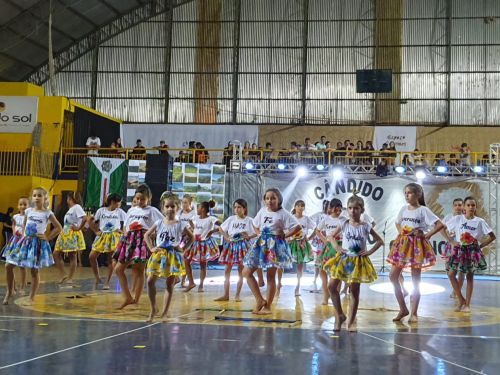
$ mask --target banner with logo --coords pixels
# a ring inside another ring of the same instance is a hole
[[[85,200],[85,207],[95,209],[99,208],[103,205],[108,194],[113,193],[117,193],[123,197],[125,192],[125,183],[127,175],[127,162],[122,159],[105,158],[95,157],[89,157],[87,160],[87,174]]]
[[[0,96],[0,133],[31,133],[37,123],[38,107],[38,97],[24,96]]]
[[[384,240],[385,246],[370,257],[377,267],[381,267],[389,251],[390,244],[397,236],[395,221],[399,211],[406,204],[403,192],[405,185],[410,182],[415,182],[410,178],[398,177],[378,178],[374,176],[357,175],[348,177],[335,181],[328,176],[316,178],[293,179],[293,175],[287,177],[268,175],[264,176],[252,175],[235,176],[229,175],[235,181],[228,181],[229,189],[227,200],[231,202],[237,198],[245,198],[248,202],[250,216],[255,215],[262,205],[262,197],[266,189],[273,187],[279,188],[284,198],[283,207],[288,210],[292,209],[295,201],[299,199],[304,200],[306,205],[305,215],[312,215],[322,209],[322,202],[326,199],[339,198],[345,206],[354,189],[358,191],[358,195],[364,199],[366,212],[373,217],[376,224],[375,229]],[[446,178],[434,178],[424,183],[425,200],[427,205],[438,217],[443,218],[446,214],[451,213],[454,199],[458,197],[463,198],[470,196],[476,197],[478,206],[476,215],[485,219],[490,225],[494,225],[489,216],[489,183],[486,179]],[[440,255],[445,249],[445,239],[438,234],[431,238],[431,242],[437,255],[437,265],[432,269],[439,270],[445,270],[445,264]],[[485,252],[495,251],[495,241]],[[493,227],[493,232],[498,233],[498,228]],[[490,257],[486,256],[487,262]]]
[[[414,151],[416,147],[416,136],[417,130],[415,126],[375,126],[373,145],[376,150],[380,150],[385,142],[388,146],[390,142],[394,142],[396,147],[396,151]]]

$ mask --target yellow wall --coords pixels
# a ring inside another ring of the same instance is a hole
[[[28,83],[22,82],[0,82],[0,96],[37,96],[41,97],[45,95],[43,87]]]

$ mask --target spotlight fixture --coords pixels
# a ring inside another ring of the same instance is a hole
[[[296,170],[296,173],[298,177],[305,177],[307,174],[307,168],[303,166],[299,166]]]
[[[415,172],[415,177],[419,180],[423,180],[426,176],[426,174],[424,170],[420,169]]]
[[[277,166],[278,170],[284,170],[285,168],[285,164],[281,163],[280,162]]]
[[[406,172],[406,168],[403,166],[400,165],[395,167],[395,171],[399,174],[404,174]]]
[[[252,170],[254,169],[254,165],[250,162],[248,162],[245,164],[245,168],[248,170]]]
[[[441,174],[447,173],[448,169],[446,166],[440,165],[441,166],[437,166],[436,171],[439,173],[443,173]]]
[[[479,174],[484,172],[484,167],[479,165],[477,165],[473,167],[473,169],[474,173]]]
[[[323,171],[325,168],[325,166],[321,164],[317,164],[319,165],[316,165],[316,169],[319,171]]]
[[[335,167],[332,172],[332,175],[334,180],[339,180],[343,178],[344,172],[341,167]]]

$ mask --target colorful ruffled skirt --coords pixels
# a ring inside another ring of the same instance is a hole
[[[7,258],[12,250],[16,247],[18,243],[22,240],[23,236],[17,233],[10,237],[10,238],[2,250],[1,254],[0,252],[1,257]]]
[[[26,268],[37,269],[53,266],[54,262],[50,245],[48,241],[44,239],[41,239],[35,236],[23,236],[11,250],[6,258],[7,263]]]
[[[198,263],[202,262],[206,262],[210,261],[215,260],[219,257],[219,249],[217,244],[215,240],[211,237],[205,240],[196,239],[190,249],[184,251],[184,258],[189,261]]]
[[[325,264],[331,259],[335,257],[336,253],[336,251],[333,246],[330,242],[327,242],[327,243],[324,247],[322,252],[317,256],[315,262],[315,266],[319,268],[324,268]],[[341,244],[341,242],[338,243]]]
[[[246,255],[243,262],[245,266],[252,269],[261,268],[265,269],[270,268],[278,268],[287,269],[292,268],[292,258],[289,246],[285,240],[281,238],[279,238],[274,234],[263,231],[250,251]]]
[[[81,251],[86,249],[86,247],[82,231],[81,230],[75,231],[69,228],[64,228],[59,235],[56,241],[54,251],[68,252],[72,252]]]
[[[147,264],[147,276],[155,276],[161,278],[167,278],[173,276],[184,276],[186,273],[182,251],[176,250],[174,247],[170,246],[167,248],[160,248],[155,252],[151,254]]]
[[[448,261],[450,256],[451,256],[453,249],[453,245],[448,242],[446,242],[444,249],[444,250],[441,255],[441,258],[447,262]]]
[[[433,249],[429,241],[423,235],[413,235],[399,234],[391,247],[390,251],[386,260],[395,267],[402,268],[425,268],[433,266],[436,262],[436,257]]]
[[[473,273],[479,270],[487,270],[487,264],[483,253],[477,241],[470,244],[463,244],[453,247],[451,254],[446,265],[446,270],[448,271],[452,270],[464,273]]]
[[[135,263],[146,263],[150,255],[149,251],[147,248],[146,243],[144,239],[144,235],[145,231],[141,229],[137,230],[132,230],[126,233],[126,235],[122,236],[119,242],[115,252],[113,256],[114,259],[122,263],[126,263],[130,262]]]
[[[345,253],[337,253],[337,255],[325,263],[324,268],[329,273],[332,278],[341,280],[347,283],[369,283],[375,281],[377,278],[377,273],[369,257],[367,256],[363,256],[349,255]]]
[[[244,258],[247,253],[251,248],[249,241],[245,239],[240,237],[239,235],[234,235],[231,241],[224,240],[222,252],[219,258],[219,263],[224,264],[235,264],[242,265]]]
[[[289,245],[292,257],[295,263],[304,263],[312,261],[314,258],[311,245],[306,239],[295,239],[290,241]]]
[[[311,240],[311,244],[314,250],[314,252],[321,253],[323,249],[325,246],[325,244],[321,238],[317,235],[315,235]],[[325,235],[326,237],[326,234]]]
[[[92,250],[101,253],[110,253],[115,252],[120,241],[121,233],[117,231],[113,231],[111,232],[103,232],[96,237],[92,245]]]

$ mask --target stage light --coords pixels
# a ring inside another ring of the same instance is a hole
[[[305,177],[307,174],[307,168],[303,166],[299,166],[296,170],[296,173],[298,177]]]
[[[250,170],[254,169],[254,165],[250,162],[248,162],[245,164],[245,168],[248,170]]]
[[[395,169],[396,172],[400,174],[404,174],[406,172],[406,168],[405,167],[400,165],[401,166],[396,166]]]
[[[473,168],[474,173],[475,173],[479,174],[484,172],[484,167],[479,165],[475,166]]]
[[[438,173],[446,173],[448,170],[449,169],[445,166],[444,166],[440,165],[442,166],[437,166],[436,170],[437,170]]]
[[[323,171],[325,168],[325,166],[321,164],[317,164],[319,165],[316,165],[316,169],[319,171]]]
[[[425,171],[420,169],[415,172],[415,177],[419,180],[423,180],[426,176],[426,175]]]
[[[285,168],[285,164],[281,163],[280,162],[277,166],[278,170],[284,170]]]
[[[426,295],[445,292],[445,288],[439,285],[424,282],[420,282],[420,291],[421,295]],[[369,286],[370,289],[376,292],[387,294],[394,294],[394,288],[391,282],[384,282],[373,284]],[[405,281],[404,284],[405,289],[411,294],[413,291],[413,283],[409,281]]]
[[[343,178],[344,173],[342,169],[338,167],[335,167],[332,172],[333,179],[335,180],[339,180]]]

